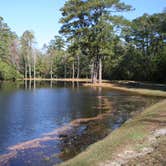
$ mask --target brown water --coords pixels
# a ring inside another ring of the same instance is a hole
[[[105,137],[112,131],[120,126],[127,120],[137,113],[150,105],[159,101],[160,98],[139,96],[118,91],[103,88],[85,88],[77,83],[38,82],[34,85],[29,82],[25,84],[7,83],[1,84],[0,93],[0,165],[3,166],[49,166],[60,163],[73,157],[82,151],[86,149],[87,146]]]

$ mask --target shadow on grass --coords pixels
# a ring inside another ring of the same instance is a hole
[[[165,125],[166,127],[166,112],[165,111],[161,112],[157,112],[157,111],[154,113],[150,113],[149,115],[149,113],[145,115],[144,116],[144,117],[137,121],[141,122],[139,123],[146,122],[147,122],[151,124],[152,123],[158,125],[163,125],[161,126]]]
[[[145,89],[154,90],[159,90],[166,91],[166,84],[157,84],[145,82],[141,82],[129,81],[113,81],[111,82],[120,87],[131,88]]]

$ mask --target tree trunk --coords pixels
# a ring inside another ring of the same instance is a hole
[[[25,76],[24,76],[26,80],[27,78],[27,65],[25,63]]]
[[[91,79],[93,83],[93,75],[94,65],[94,61],[91,66]]]
[[[29,78],[31,79],[32,78],[31,73],[31,64],[29,64]]]
[[[95,60],[93,64],[92,77],[92,83],[95,84],[97,83],[97,72],[98,74],[97,69],[97,61]]]
[[[34,61],[33,65],[34,75],[34,81],[36,77],[36,54],[34,52]]]
[[[34,59],[33,68],[34,72],[33,75],[34,73],[33,77],[34,77],[33,83],[34,87],[33,87],[35,91],[36,87],[36,79],[35,81],[36,77],[36,58],[34,53]]]
[[[65,73],[67,72],[66,69],[67,71],[66,67],[67,69],[66,64],[66,58],[67,60],[66,55],[65,53],[64,60],[64,77],[66,80],[67,74]]]
[[[64,72],[64,77],[66,80],[66,63],[65,61]]]
[[[53,76],[52,65],[51,63],[51,72],[50,70],[51,74],[50,72],[51,79],[52,81]]]
[[[72,67],[73,71],[72,76],[73,80],[75,77],[75,67],[74,62],[73,60]]]
[[[80,76],[80,58],[81,57],[77,56],[77,80]]]
[[[103,83],[102,82],[102,60],[100,56],[99,58],[99,84]]]

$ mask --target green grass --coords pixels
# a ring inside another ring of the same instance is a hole
[[[143,141],[144,138],[150,134],[151,130],[158,127],[158,119],[160,123],[165,121],[166,119],[166,115],[165,117],[166,111],[166,100],[164,100],[148,108],[139,115],[138,115],[131,120],[128,121],[118,129],[114,131],[108,136],[104,139],[90,146],[83,152],[78,155],[74,158],[61,164],[60,166],[94,166],[98,165],[103,162],[112,159],[113,155],[119,151],[123,148],[130,145],[135,146],[139,141]],[[164,113],[164,116],[160,116],[163,115]]]

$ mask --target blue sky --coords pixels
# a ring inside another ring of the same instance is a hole
[[[63,5],[65,1],[66,0],[0,0],[0,16],[2,16],[7,24],[11,27],[12,31],[14,31],[20,36],[26,30],[31,30],[35,33],[36,41],[37,43],[38,41],[38,47],[40,47],[41,48],[44,43],[48,43],[53,37],[53,36],[58,34],[58,31],[61,25],[58,22],[61,15],[59,11],[59,10]],[[135,11],[126,13],[125,16],[130,19],[133,19],[145,13],[153,14],[154,13],[161,12],[166,5],[166,0],[121,0],[127,4],[131,4],[136,10]]]

